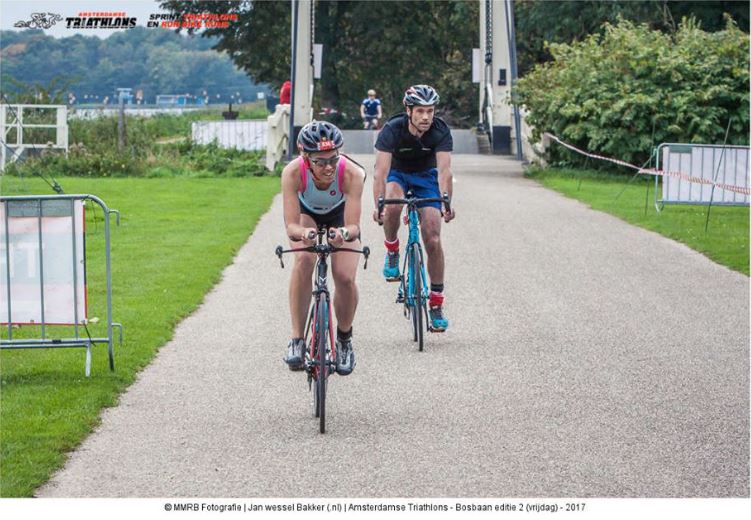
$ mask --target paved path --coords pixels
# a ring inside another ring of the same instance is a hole
[[[368,270],[358,272],[361,298],[355,327],[358,368],[349,378],[334,377],[329,388],[327,435],[318,435],[303,375],[287,371],[281,360],[288,337],[287,282],[290,269],[281,270],[272,249],[284,239],[279,198],[199,310],[179,325],[173,338],[121,399],[120,406],[104,411],[101,426],[71,455],[68,464],[37,495],[47,497],[149,497],[172,496],[231,497],[454,497],[636,497],[749,496],[749,281],[684,246],[595,211],[522,177],[517,163],[490,156],[455,157],[457,219],[443,229],[447,253],[446,308],[452,326],[446,334],[429,336],[422,354],[409,339],[409,325],[393,302],[396,286],[381,281],[382,234],[365,213],[364,238],[375,252]],[[373,156],[357,156],[362,163],[372,167]]]

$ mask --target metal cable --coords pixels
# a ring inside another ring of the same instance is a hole
[[[314,64],[314,52],[313,52],[315,40],[315,0],[311,0],[310,9],[310,63],[312,67]]]
[[[486,0],[486,46],[485,61],[486,65],[490,65],[492,62],[492,46],[493,42],[492,25],[492,0]]]

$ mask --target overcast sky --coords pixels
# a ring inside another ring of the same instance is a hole
[[[13,26],[17,21],[30,21],[32,13],[51,13],[61,15],[63,19],[49,29],[42,29],[46,34],[56,37],[62,37],[71,36],[77,33],[104,38],[116,32],[116,30],[100,29],[79,30],[66,28],[65,18],[76,16],[82,11],[111,12],[125,12],[127,17],[136,17],[138,26],[145,26],[150,14],[163,12],[159,7],[159,1],[152,0],[12,0],[0,0],[0,30],[23,30]]]

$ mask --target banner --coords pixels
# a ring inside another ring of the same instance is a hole
[[[40,201],[8,201],[0,205],[0,324],[25,324],[68,325],[85,323],[87,318],[87,301],[85,263],[85,223],[83,202],[79,200],[44,200]],[[8,307],[10,302],[10,321]]]

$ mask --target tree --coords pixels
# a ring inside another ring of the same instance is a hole
[[[216,38],[213,48],[220,51],[225,51],[236,65],[243,70],[257,83],[266,83],[277,89],[288,78],[290,71],[289,59],[291,44],[290,32],[291,20],[290,3],[282,1],[260,2],[214,1],[200,1],[186,2],[178,0],[162,2],[161,7],[179,15],[208,13],[221,14],[234,14],[238,16],[238,21],[231,24],[229,29],[217,28],[206,29],[200,34],[206,38]],[[193,34],[195,29],[185,29],[189,34]]]
[[[552,55],[547,46],[554,43],[570,43],[583,40],[592,33],[601,34],[604,22],[615,23],[621,18],[638,23],[646,23],[652,29],[664,32],[675,32],[678,23],[685,17],[693,16],[706,31],[719,31],[725,28],[724,14],[728,13],[742,31],[749,32],[749,2],[729,1],[684,1],[650,0],[621,1],[607,0],[566,0],[553,2],[538,0],[515,0],[515,15],[520,76],[525,75],[534,65],[552,60]]]

